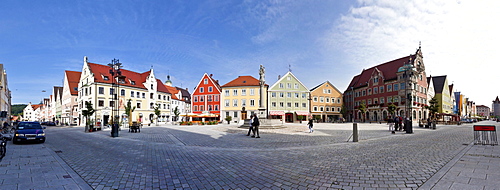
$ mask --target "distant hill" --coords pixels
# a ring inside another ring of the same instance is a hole
[[[18,104],[16,105],[12,105],[11,108],[11,115],[17,115],[22,114],[24,109],[27,105],[28,104]]]

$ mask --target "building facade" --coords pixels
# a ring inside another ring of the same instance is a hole
[[[485,119],[489,119],[490,117],[491,112],[489,107],[484,105],[480,105],[476,106],[477,110],[477,114],[478,116],[483,118]]]
[[[11,111],[11,92],[9,89],[7,77],[7,73],[5,69],[3,64],[0,64],[0,119],[2,122],[6,122],[10,123]]]
[[[129,120],[145,124],[151,124],[161,119],[156,117],[154,109],[159,108],[161,114],[170,115],[170,109],[166,109],[170,104],[170,94],[163,83],[155,77],[153,69],[143,73],[139,73],[123,69],[120,70],[122,73],[114,78],[109,72],[111,68],[108,66],[88,62],[87,57],[84,57],[84,62],[78,87],[78,98],[77,100],[80,125],[85,125],[86,120],[82,114],[82,110],[85,109],[85,102],[91,102],[96,112],[90,117],[90,121],[98,126],[107,126],[111,121],[113,117],[117,118],[120,123],[126,125]],[[129,99],[135,109],[129,119],[125,112],[125,107]],[[113,115],[113,108],[117,103],[118,109],[117,115]],[[115,90],[111,84],[118,83],[118,88]]]
[[[451,90],[450,89],[450,85],[448,84],[448,80],[446,75],[442,75],[444,76],[432,76],[433,83],[435,92],[435,96],[434,97],[438,102],[439,107],[438,108],[438,120],[443,121],[457,121],[458,119],[454,113],[453,108],[454,108],[452,94],[450,94]]]
[[[222,104],[221,108],[222,116],[221,120],[224,120],[227,116],[231,116],[233,122],[244,124],[242,123],[245,119],[249,119],[251,114],[258,113],[260,105],[259,106],[260,98],[260,85],[259,80],[251,76],[239,76],[239,77],[221,86],[222,91],[221,96],[221,100]],[[267,88],[267,84],[265,87]]]
[[[65,72],[61,101],[61,111],[62,109],[61,117],[62,115],[61,123],[69,125],[76,125],[79,123],[77,97],[78,99],[78,85],[80,78],[81,72],[74,71],[70,71],[66,70]]]
[[[168,116],[172,122],[183,121],[188,121],[189,117],[187,115],[192,112],[191,111],[191,96],[188,90],[189,89],[183,89],[179,87],[173,87],[172,84],[172,80],[171,82],[170,77],[168,74],[167,79],[166,83],[165,81],[165,86],[171,94],[171,106],[167,107],[170,111],[170,116]],[[176,109],[179,115],[175,115],[176,111]]]
[[[425,120],[428,116],[428,111],[424,108],[428,103],[427,96],[428,84],[426,77],[425,68],[421,49],[420,46],[414,54],[381,64],[371,68],[363,70],[361,74],[353,77],[348,87],[344,92],[344,103],[347,110],[348,120],[361,122],[370,121],[380,122],[386,119],[390,114],[388,108],[388,104],[394,104],[397,108],[394,114],[410,119],[414,122]]]
[[[212,74],[208,75],[206,72],[202,77],[198,84],[194,89],[191,100],[192,100],[192,113],[197,114],[197,118],[200,121],[217,121],[221,120],[220,111],[220,101],[221,89],[218,81],[213,79]]]
[[[321,122],[331,122],[338,121],[342,118],[341,109],[342,109],[343,95],[333,84],[328,81],[326,81],[315,87],[310,90],[310,96],[311,96],[309,104],[311,110],[309,111],[314,119]]]
[[[268,117],[271,119],[281,119],[287,122],[295,122],[301,120],[305,120],[310,115],[309,110],[309,102],[310,92],[307,87],[303,84],[289,71],[283,77],[279,77],[277,82],[270,87],[268,89],[267,95],[268,103],[267,107],[268,111]]]

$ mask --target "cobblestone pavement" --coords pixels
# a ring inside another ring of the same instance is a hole
[[[111,138],[109,130],[85,134],[82,127],[67,128],[57,127],[48,128],[46,146],[55,152],[93,188],[98,189],[417,189],[473,141],[472,125],[448,126],[438,126],[437,131],[416,127],[413,134],[398,132],[393,136],[384,124],[359,124],[360,141],[356,143],[347,141],[352,133],[352,124],[315,124],[315,132],[309,134],[306,125],[290,124],[284,129],[261,129],[261,138],[257,139],[246,136],[247,129],[241,129],[234,125],[200,126],[158,126],[144,127],[140,133],[132,133],[122,130],[118,138]]]

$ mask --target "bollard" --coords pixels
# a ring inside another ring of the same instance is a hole
[[[353,123],[353,142],[358,142],[358,127],[357,123]]]

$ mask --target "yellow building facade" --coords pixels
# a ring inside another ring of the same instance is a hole
[[[314,119],[320,122],[333,122],[341,120],[342,116],[341,112],[343,99],[342,101],[343,94],[332,84],[328,80],[310,90],[310,96],[311,94],[310,103],[311,114]]]

